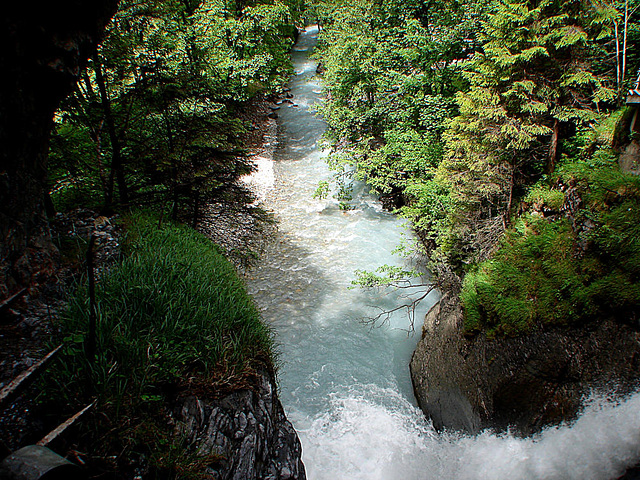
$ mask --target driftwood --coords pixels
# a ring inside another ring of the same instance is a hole
[[[0,391],[0,408],[3,408],[7,405],[22,391],[36,379],[37,377],[46,367],[60,350],[63,346],[61,344],[39,361],[20,374]]]

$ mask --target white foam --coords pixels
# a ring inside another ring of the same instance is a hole
[[[447,433],[438,434],[423,418],[421,413],[394,390],[368,385],[350,388],[347,392],[330,394],[329,409],[311,420],[303,418],[299,412],[290,414],[298,428],[303,445],[305,462],[310,480],[338,479],[405,480],[453,479],[460,480],[526,480],[545,479],[606,480],[615,478],[640,459],[640,393],[619,403],[602,397],[593,397],[584,412],[574,424],[550,428],[531,438],[518,438],[511,434],[498,435],[489,431],[476,436]]]

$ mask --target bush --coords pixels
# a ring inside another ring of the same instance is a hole
[[[461,295],[466,317],[466,331],[471,333],[485,328],[490,335],[517,335],[545,325],[566,325],[583,323],[604,317],[614,317],[622,321],[637,319],[640,312],[640,181],[638,177],[620,172],[608,151],[600,150],[587,160],[570,162],[560,169],[559,178],[564,185],[575,185],[573,194],[578,196],[582,207],[570,215],[543,218],[538,215],[524,215],[507,234],[494,258],[475,267],[465,278]],[[556,210],[560,209],[559,201],[565,195],[554,187],[537,185],[527,200],[547,204]]]

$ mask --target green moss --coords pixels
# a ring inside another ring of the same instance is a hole
[[[591,140],[595,143],[609,148],[614,143],[614,139],[617,133],[617,129],[620,122],[627,113],[628,108],[624,107],[615,111],[610,114],[605,116],[591,131]]]
[[[620,172],[610,151],[603,148],[588,159],[565,164],[558,173],[563,185],[573,185],[581,207],[570,217],[543,218],[538,215],[524,214],[507,234],[494,258],[480,264],[466,276],[461,295],[466,317],[466,330],[471,333],[483,329],[491,335],[518,335],[546,325],[564,325],[585,323],[603,317],[614,317],[624,321],[637,316],[640,310],[640,181],[638,177]],[[533,189],[527,199],[551,205],[559,211],[564,193],[541,183]]]
[[[565,200],[565,196],[563,192],[555,189],[550,189],[543,184],[541,185],[535,185],[529,192],[524,201],[526,202],[540,205],[556,211],[560,210]]]

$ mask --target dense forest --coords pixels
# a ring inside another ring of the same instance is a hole
[[[120,2],[119,9],[107,29],[105,38],[73,91],[57,113],[49,160],[49,179],[53,205],[60,210],[77,204],[80,198],[85,205],[107,210],[117,205],[144,205],[169,209],[174,219],[187,211],[196,222],[200,203],[218,197],[244,199],[235,184],[239,177],[250,172],[252,168],[244,156],[242,136],[250,126],[239,117],[250,99],[273,92],[284,84],[291,72],[288,56],[300,13],[300,4],[289,2],[240,4],[236,2],[134,2]]]
[[[549,328],[586,325],[605,318],[636,326],[640,315],[640,127],[637,104],[627,104],[628,92],[640,83],[640,3],[636,0],[495,0],[489,3],[473,0],[317,0],[121,0],[101,39],[78,71],[72,92],[58,106],[51,124],[45,173],[38,169],[45,198],[38,205],[52,221],[81,207],[117,220],[124,260],[98,274],[97,287],[83,262],[90,257],[95,238],[78,240],[59,234],[52,239],[60,262],[79,273],[65,292],[67,307],[42,350],[63,342],[62,359],[40,383],[34,411],[45,418],[38,428],[48,428],[93,401],[99,407],[66,447],[92,450],[96,458],[79,455],[100,471],[158,478],[208,478],[202,472],[225,461],[214,454],[201,456],[176,433],[172,410],[190,392],[213,398],[255,384],[259,370],[274,371],[275,350],[272,336],[221,249],[183,225],[198,226],[209,204],[253,208],[255,197],[240,180],[255,169],[246,140],[259,126],[254,112],[283,92],[293,71],[289,54],[300,29],[312,21],[321,26],[316,56],[325,85],[325,100],[318,112],[329,125],[325,135],[335,184],[321,182],[315,195],[321,199],[334,191],[342,209],[349,210],[353,182],[364,181],[389,210],[409,220],[418,238],[407,250],[423,258],[438,288],[461,298],[466,336],[515,337]],[[20,295],[29,282],[46,283],[42,274],[16,274],[24,256],[14,248],[2,261],[3,296]],[[395,284],[412,272],[383,265],[378,272],[364,272],[356,283],[366,287]]]
[[[322,28],[320,53],[330,94],[322,112],[330,126],[329,136],[335,152],[330,159],[342,195],[347,199],[350,178],[365,180],[397,212],[411,220],[445,289],[461,292],[469,333],[485,328],[496,334],[517,334],[549,324],[577,324],[608,315],[631,321],[637,320],[640,295],[639,188],[638,170],[621,172],[617,158],[630,143],[637,142],[638,129],[631,131],[633,106],[624,106],[628,89],[638,86],[639,73],[637,4],[629,2],[445,2],[373,2],[325,2],[315,7]],[[393,271],[385,276],[370,275],[359,283],[371,285],[394,281],[401,272]]]

